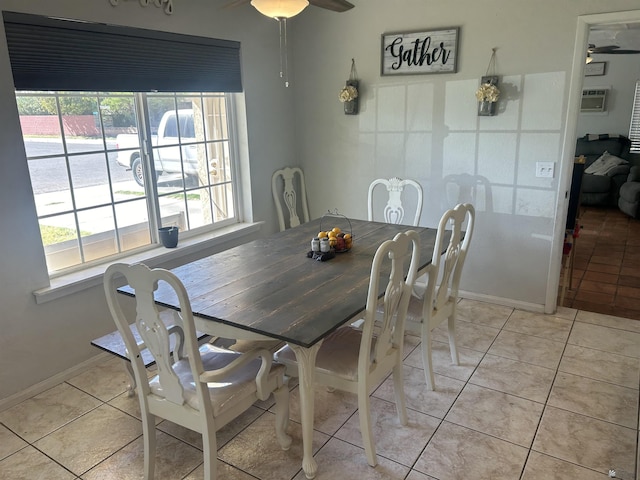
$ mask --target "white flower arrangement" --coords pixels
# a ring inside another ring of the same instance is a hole
[[[490,102],[492,103],[497,102],[500,94],[500,90],[494,85],[490,83],[483,83],[475,93],[477,100],[481,102]]]
[[[356,87],[351,85],[346,85],[348,86],[343,87],[339,95],[339,99],[341,103],[349,102],[355,100],[358,96],[358,91]]]

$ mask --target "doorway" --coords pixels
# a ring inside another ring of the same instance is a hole
[[[573,291],[565,291],[564,306],[630,318],[640,319],[640,277],[632,274],[640,271],[640,256],[636,256],[640,242],[636,242],[640,232],[640,222],[624,215],[615,208],[586,207],[581,210],[580,224],[583,228],[576,243],[574,262]],[[591,31],[611,33],[617,26],[627,28],[631,25],[640,25],[640,10],[583,16],[578,18],[567,122],[567,135],[565,141],[565,158],[570,157],[571,161],[563,171],[568,173],[573,166],[573,154],[577,138],[587,133],[616,133],[627,135],[628,131],[586,132],[580,126],[579,117],[583,86],[591,88],[594,82],[585,82],[585,59],[589,53],[587,49]],[[559,290],[549,293],[557,296],[557,306],[561,305],[559,293],[562,289],[562,279]],[[570,189],[571,177],[570,172],[565,178],[566,191]],[[593,61],[600,62],[606,60],[607,56],[595,55]],[[558,230],[564,238],[564,225],[558,225]],[[614,130],[624,130],[619,126],[613,126]],[[565,218],[566,210],[560,217]],[[614,58],[623,57],[617,54]],[[564,241],[556,243],[564,245]]]

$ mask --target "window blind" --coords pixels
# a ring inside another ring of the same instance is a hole
[[[14,81],[17,90],[102,91],[141,92],[157,91],[164,92],[242,92],[240,64],[240,42],[215,39],[142,29],[3,11],[3,17]]]
[[[636,84],[633,106],[630,125],[629,137],[631,141],[630,151],[634,153],[640,153],[640,79]]]

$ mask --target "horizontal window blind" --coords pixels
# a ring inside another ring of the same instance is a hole
[[[633,106],[631,119],[629,136],[631,143],[630,151],[634,153],[640,153],[640,81],[637,81],[635,91]]]
[[[14,81],[17,90],[104,91],[143,92],[157,91],[162,92],[242,92],[239,42],[110,25],[10,12],[2,12]]]

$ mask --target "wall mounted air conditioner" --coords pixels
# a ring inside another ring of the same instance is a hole
[[[606,97],[608,93],[608,89],[604,88],[585,88],[582,92],[581,106],[580,111],[583,112],[606,112]]]

